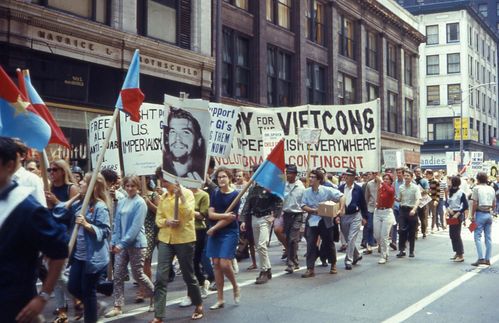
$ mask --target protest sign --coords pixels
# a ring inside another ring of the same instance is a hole
[[[265,160],[267,157],[273,149],[284,136],[283,131],[279,129],[265,129],[261,131],[263,132],[262,133],[263,146],[262,155]]]
[[[93,169],[97,162],[99,154],[103,147],[105,132],[111,125],[112,116],[101,116],[90,121],[88,138],[92,168]],[[116,128],[114,128],[106,151],[104,156],[104,160],[101,166],[101,169],[110,169],[120,173],[121,171],[119,160],[119,150],[116,132]]]
[[[483,169],[483,152],[478,152],[474,151],[476,152],[471,152],[470,161],[470,167],[469,176],[474,178],[475,176],[476,178],[477,173],[482,171]]]
[[[209,142],[209,155],[215,157],[227,157],[230,152],[234,136],[235,127],[239,114],[239,107],[232,106],[219,103],[209,103],[209,109],[212,117],[211,124]]]
[[[196,99],[181,99],[171,96],[165,95],[165,108],[163,132],[163,178],[168,181],[173,183],[177,182],[188,188],[201,188],[204,184],[204,180],[207,168],[208,160],[208,145],[210,132],[211,116],[208,106],[208,101]]]
[[[120,114],[120,129],[123,164],[125,175],[153,175],[157,167],[161,165],[162,151],[161,141],[162,139],[162,127],[165,111],[163,105],[143,103],[140,110],[140,122],[134,122],[130,120],[130,116],[126,114]]]
[[[298,142],[304,144],[316,144],[319,142],[321,131],[321,129],[307,128],[300,128],[298,134]]]
[[[343,171],[347,168],[355,168],[359,171],[379,171],[380,167],[379,157],[381,153],[380,140],[380,117],[379,100],[353,105],[329,106],[301,106],[290,108],[259,108],[241,107],[231,152],[227,158],[215,157],[218,164],[232,168],[239,168],[248,169],[253,165],[264,162],[261,152],[263,148],[262,132],[266,129],[278,129],[283,131],[285,138],[285,159],[287,164],[295,164],[301,172],[306,170],[308,165],[312,168],[323,167],[329,171]],[[317,143],[311,146],[312,151],[310,160],[307,156],[307,145],[298,141],[299,130],[308,127],[322,129],[321,136]]]
[[[383,150],[383,154],[384,164],[385,169],[394,168],[400,168],[405,166],[405,162],[404,151],[401,149],[386,149],[388,150]]]

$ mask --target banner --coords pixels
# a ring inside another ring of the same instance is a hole
[[[208,146],[211,122],[211,116],[208,106],[208,101],[196,99],[181,99],[171,96],[165,95],[165,110],[163,128],[163,176],[165,180],[174,183],[178,182],[182,185],[188,188],[201,188],[204,184],[204,180],[207,168],[208,160]]]
[[[92,119],[89,125],[88,141],[89,143],[90,154],[92,169],[97,162],[99,152],[102,150],[106,130],[110,127],[112,116],[102,116]],[[116,128],[114,128],[105,154],[101,169],[110,169],[116,171],[119,175],[121,172],[119,158],[119,152],[116,132]]]
[[[129,115],[122,113],[120,115],[121,143],[124,171],[125,175],[153,175],[157,167],[161,166],[162,152],[162,127],[165,111],[164,106],[156,104],[143,103],[139,111],[140,115],[140,123],[131,121]]]
[[[235,126],[238,119],[240,109],[239,107],[227,105],[219,103],[209,103],[209,108],[211,115],[211,124],[209,140],[209,155],[215,157],[226,157],[229,155],[234,137]]]
[[[383,155],[384,165],[385,169],[394,168],[400,168],[405,166],[405,155],[403,150],[401,149],[386,149],[388,150],[383,150]]]
[[[300,171],[305,171],[309,162],[312,168],[323,167],[328,171],[342,172],[347,168],[355,168],[359,171],[379,171],[381,151],[380,140],[380,117],[379,100],[353,105],[329,106],[302,106],[290,108],[257,108],[241,107],[231,151],[227,158],[216,157],[217,164],[233,168],[249,169],[253,165],[263,162],[262,150],[263,146],[262,133],[264,129],[275,129],[283,131],[285,138],[285,159],[287,164],[296,164]],[[306,144],[299,142],[298,135],[300,129],[311,128],[322,129],[321,137],[316,144],[311,146],[312,153],[308,161]]]

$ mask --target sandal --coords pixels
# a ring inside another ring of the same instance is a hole
[[[247,271],[257,269],[257,266],[252,264],[253,265],[251,265],[245,270],[249,270]]]
[[[203,310],[201,308],[200,310],[196,309],[193,313],[191,317],[192,320],[198,320],[203,318],[204,316]]]

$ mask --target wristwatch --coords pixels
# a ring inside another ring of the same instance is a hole
[[[50,298],[50,294],[44,291],[42,291],[37,295],[39,296],[46,302],[48,302]]]

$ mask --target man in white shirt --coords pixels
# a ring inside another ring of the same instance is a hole
[[[28,171],[22,166],[22,162],[25,160],[28,148],[25,144],[20,141],[16,140],[15,142],[18,148],[17,151],[17,155],[16,170],[12,177],[12,180],[16,181],[19,186],[30,187],[35,188],[32,194],[39,203],[45,207],[47,206],[44,192],[43,183],[40,177],[39,177],[33,173]]]

